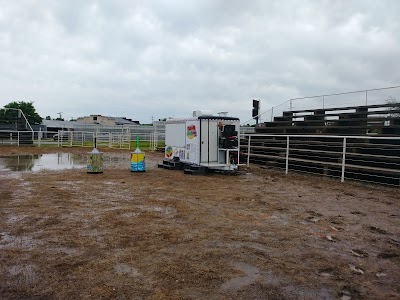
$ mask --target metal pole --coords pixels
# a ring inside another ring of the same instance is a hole
[[[325,108],[325,104],[324,97],[323,95],[323,110]]]
[[[366,105],[368,105],[368,91],[367,90],[365,91],[366,95]]]
[[[250,149],[251,139],[251,135],[248,135],[248,140],[247,155],[247,167],[249,167],[250,155]]]
[[[17,135],[17,140],[18,142],[17,144],[19,147],[20,143],[20,133],[18,130]]]
[[[289,136],[287,136],[287,140],[286,155],[286,169],[285,173],[288,174],[289,164]]]
[[[345,163],[346,147],[346,137],[344,137],[343,140],[343,145],[342,162],[342,169],[341,182],[344,182],[345,176]]]
[[[272,107],[271,110],[271,123],[273,120],[273,113],[274,107]]]
[[[42,131],[40,126],[38,134],[38,147],[42,146],[41,145],[41,137]]]
[[[293,109],[292,103],[292,99],[290,99],[290,111],[294,110]]]

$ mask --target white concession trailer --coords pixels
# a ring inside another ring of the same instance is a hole
[[[223,116],[217,116],[201,115],[190,118],[182,119],[168,119],[165,126],[165,157],[163,163],[160,167],[170,165],[170,161],[184,163],[185,168],[195,166],[206,168],[212,170],[233,171],[237,170],[239,162],[239,149],[240,139],[239,135],[240,127],[240,121],[238,118]]]

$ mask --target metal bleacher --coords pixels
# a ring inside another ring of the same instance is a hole
[[[19,109],[8,108],[4,108],[0,110],[0,144],[5,145],[3,144],[33,145],[33,130],[31,126],[27,120],[23,112]]]
[[[255,129],[254,134],[242,139],[242,145],[250,150],[250,162],[268,166],[336,177],[352,179],[399,186],[400,182],[400,106],[397,102],[373,105],[349,106],[320,109],[311,109],[284,111],[281,116],[275,116],[272,122],[265,122]]]
[[[260,127],[256,128],[256,133],[281,134],[305,134],[356,135],[377,134],[381,136],[400,136],[400,104],[392,103],[390,104],[368,105],[360,106],[340,107],[321,109],[315,109],[284,111],[282,116],[274,117],[273,122],[264,122]]]

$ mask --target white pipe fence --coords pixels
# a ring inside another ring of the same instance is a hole
[[[134,148],[136,139],[138,137],[141,145],[144,145],[145,148],[150,147],[152,151],[164,145],[165,136],[165,132],[123,132],[99,132],[77,131],[42,131],[42,130],[30,132],[31,131],[20,131],[0,130],[0,145],[13,145],[17,146],[30,145],[35,145],[40,147],[45,146],[68,147],[94,147],[96,139],[97,147],[104,147],[126,149],[130,149],[132,145]]]
[[[35,145],[39,146],[54,145],[60,147],[93,147],[95,138],[99,147],[120,148],[130,149],[138,136],[141,143],[149,144],[150,149],[154,151],[163,146],[165,141],[165,128],[161,128],[156,131],[151,128],[139,127],[135,130],[105,131],[96,130],[88,131],[67,131],[63,130],[57,131],[24,131],[0,130],[0,145]],[[254,133],[254,127],[241,127],[241,133]]]
[[[400,137],[376,137],[371,135],[361,136],[302,135],[242,134],[240,149],[240,163],[262,165],[266,167],[283,169],[287,175],[291,171],[305,172],[338,178],[343,181],[351,179],[400,187]],[[164,146],[165,132],[132,133],[114,133],[75,131],[61,131],[57,132],[41,131],[0,131],[0,145],[14,145],[19,146],[28,145],[66,147],[94,147],[95,138],[99,147],[130,149],[135,143],[136,137],[152,151]]]
[[[313,135],[275,135],[253,134],[241,134],[241,163],[246,161],[247,167],[252,163],[284,170],[287,175],[289,170],[317,174],[339,178],[343,182],[348,179],[390,185],[400,187],[400,137],[347,136]]]

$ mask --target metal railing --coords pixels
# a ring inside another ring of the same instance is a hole
[[[241,136],[241,144],[240,148],[241,158],[241,163],[246,163],[248,167],[252,163],[284,170],[287,175],[289,171],[305,172],[338,178],[343,182],[348,179],[389,185],[399,187],[400,183],[400,137],[347,136],[297,135],[278,135],[246,134]]]
[[[94,147],[94,138],[96,138],[97,143],[100,147],[121,148],[130,149],[130,145],[139,137],[139,141],[147,143],[152,150],[156,150],[159,146],[164,144],[165,140],[165,131],[145,131],[141,130],[136,131],[118,131],[114,132],[96,131],[41,131],[26,131],[0,130],[0,145],[27,145],[32,144],[40,146],[49,145],[54,145],[68,147]],[[241,133],[254,133],[254,127],[241,127]]]
[[[156,150],[165,140],[165,132],[124,132],[106,132],[70,131],[24,131],[0,130],[0,145],[12,145],[17,146],[28,145],[45,146],[68,147],[94,147],[95,139],[98,147],[104,147],[126,149],[130,149],[136,139],[138,136],[140,143],[151,146],[151,150]]]
[[[8,125],[16,128],[13,129],[18,130],[22,128],[18,128],[18,123],[22,122],[23,123],[26,130],[28,130],[33,131],[33,130],[24,113],[21,109],[13,108],[8,108],[4,107],[0,109],[1,115],[0,113],[0,118],[1,124]],[[16,112],[13,114],[9,115],[8,111]]]
[[[3,130],[0,130],[0,145],[15,145],[19,146],[24,145],[29,145],[33,144],[34,134],[34,132],[28,131]]]
[[[302,97],[292,98],[283,102],[264,111],[258,115],[262,122],[272,122],[275,116],[282,116],[283,111],[302,110],[311,108],[314,109],[320,109],[345,106],[356,106],[378,104],[382,104],[395,101],[399,101],[400,97],[400,86],[389,86],[391,87],[386,87],[362,90],[337,93],[326,94]],[[252,118],[242,123],[243,124],[250,124],[255,123],[254,119]],[[391,94],[387,94],[389,90]]]

